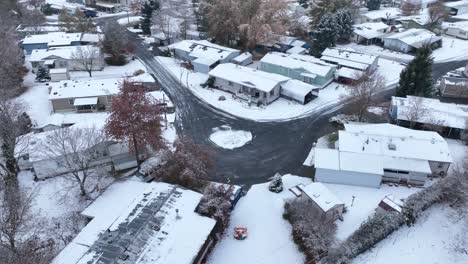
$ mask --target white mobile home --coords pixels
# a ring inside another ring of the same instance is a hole
[[[389,35],[383,38],[384,47],[389,49],[402,52],[407,53],[414,51],[420,48],[425,45],[430,45],[434,49],[441,47],[442,43],[442,38],[427,30],[423,29],[417,29],[413,28],[406,31]]]
[[[442,28],[447,35],[466,40],[468,39],[468,21],[462,21],[458,22],[452,22],[454,23],[445,22],[442,24]]]
[[[356,70],[372,72],[377,69],[378,65],[378,56],[366,54],[350,50],[337,48],[326,48],[322,53],[321,60],[322,60],[328,63],[338,65],[338,68],[344,67]]]
[[[316,181],[378,188],[382,182],[391,182],[415,185],[423,185],[426,181],[428,176],[445,176],[452,161],[447,142],[438,134],[433,132],[413,130],[389,124],[345,124],[345,130],[339,131],[338,149],[331,149],[315,148],[315,155]]]
[[[93,58],[94,61],[92,66],[92,70],[94,71],[103,69],[105,64],[99,48],[95,46],[88,45],[86,46],[78,46],[60,47],[45,49],[38,49],[32,50],[29,60],[34,72],[40,66],[44,66],[50,69],[57,68],[65,68],[71,71],[80,71],[85,70],[79,56],[77,56],[80,49],[83,53],[85,58]]]
[[[352,41],[359,44],[363,44],[367,45],[379,43],[381,42],[381,38],[391,31],[391,26],[388,25],[382,22],[367,22],[369,23],[355,24],[352,37]]]

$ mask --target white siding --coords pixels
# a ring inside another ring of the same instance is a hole
[[[360,173],[345,171],[341,171],[325,169],[317,168],[315,175],[315,180],[319,182],[331,183],[340,184],[361,186],[368,187],[379,188],[382,179],[381,175],[364,173]]]

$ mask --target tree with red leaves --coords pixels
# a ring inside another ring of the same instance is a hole
[[[140,150],[149,147],[155,150],[164,147],[163,141],[161,137],[161,112],[159,107],[155,101],[145,93],[144,87],[136,83],[125,80],[122,84],[118,95],[112,98],[112,108],[110,116],[107,120],[105,129],[106,134],[118,140],[123,140],[128,142],[131,150],[135,153],[139,168],[141,162],[139,158]]]

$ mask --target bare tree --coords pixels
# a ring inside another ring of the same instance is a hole
[[[428,9],[429,19],[429,26],[432,30],[441,25],[441,24],[444,20],[448,18],[449,14],[441,0],[438,0],[438,1],[432,4],[431,5]]]
[[[106,60],[106,62],[112,65],[123,65],[127,63],[126,59],[126,55],[129,51],[129,42],[127,36],[126,29],[115,21],[110,21],[105,24],[103,31],[104,37],[101,42],[102,52],[110,56]]]
[[[181,21],[179,24],[179,34],[180,38],[185,39],[187,39],[187,35],[189,28],[190,30],[190,25],[189,16],[187,13],[183,13],[181,17]]]
[[[97,69],[103,62],[103,57],[99,49],[93,46],[78,46],[75,52],[72,53],[72,59],[75,63],[79,65],[79,68],[88,72],[90,78],[91,76],[92,78],[92,71]]]
[[[412,100],[408,100],[409,104],[406,109],[407,110],[402,113],[405,118],[409,123],[409,127],[411,128],[415,128],[417,124],[421,119],[426,118],[429,114],[428,110],[424,107],[423,102],[424,99],[421,97],[416,97]]]
[[[216,219],[222,226],[224,230],[228,226],[231,212],[231,203],[230,199],[232,192],[224,187],[223,185],[210,185],[205,189],[204,194],[197,209],[200,214]]]
[[[76,128],[72,127],[57,129],[52,132],[41,147],[48,158],[55,160],[58,166],[57,172],[60,173],[79,187],[81,196],[87,198],[90,192],[94,191],[100,187],[91,186],[93,178],[104,177],[101,175],[106,175],[99,159],[101,159],[107,156],[106,141],[106,137],[103,130],[94,128]]]
[[[239,33],[240,17],[240,8],[238,0],[203,0],[200,4],[200,10],[203,15],[204,23],[207,28],[208,35],[214,38],[218,42],[225,45],[232,45],[237,38]]]
[[[347,93],[341,98],[345,101],[348,101],[351,110],[356,116],[360,123],[368,107],[372,106],[374,103],[374,97],[378,91],[382,91],[385,87],[385,78],[376,72],[370,73],[365,72],[356,76],[357,81],[351,86],[346,86]]]
[[[45,240],[44,235],[45,227],[44,222],[40,216],[33,214],[32,207],[32,202],[34,197],[32,192],[28,193],[20,189],[12,191],[8,191],[9,186],[5,186],[4,193],[0,199],[0,263],[11,264],[33,263],[42,264],[50,263],[53,256],[54,248],[54,244],[53,240]]]
[[[421,8],[421,1],[414,1],[406,0],[402,2],[400,9],[402,13],[402,15],[407,16],[414,15],[418,14]]]
[[[161,7],[159,11],[154,14],[152,18],[152,24],[156,26],[156,28],[164,37],[170,43],[172,39],[179,30],[177,27],[177,20],[175,17],[175,9],[176,9],[173,5],[171,1],[165,2],[163,7]]]

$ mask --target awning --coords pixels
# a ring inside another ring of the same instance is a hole
[[[98,100],[98,98],[96,97],[90,97],[88,98],[78,98],[74,100],[74,106],[92,105],[96,105]]]
[[[56,60],[45,60],[44,63],[44,65],[53,65],[55,61]]]
[[[104,3],[102,2],[96,2],[96,6],[98,6],[106,8],[110,8],[110,9],[121,6],[121,4]]]

